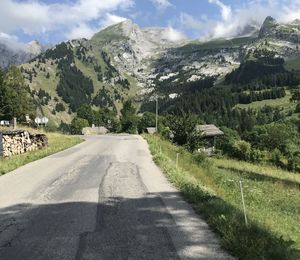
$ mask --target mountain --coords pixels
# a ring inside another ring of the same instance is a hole
[[[41,45],[38,41],[33,41],[23,45],[24,44],[11,44],[10,42],[4,41],[0,43],[0,67],[5,68],[6,68],[12,65],[17,65],[28,62],[31,59],[38,55],[45,50],[45,47]]]
[[[291,23],[279,23],[273,18],[269,16],[265,20],[260,30],[259,34],[259,38],[269,38],[281,40],[285,40],[289,42],[296,43],[298,43],[300,38],[300,33],[299,20],[296,20]]]
[[[287,63],[293,60],[300,55],[298,48],[298,41],[299,25],[295,22],[288,24],[279,23],[271,17],[267,17],[260,30],[254,25],[250,25],[241,33],[248,36],[238,37],[231,39],[216,39],[208,41],[190,40],[171,28],[141,28],[129,20],[109,27],[95,34],[90,40],[84,39],[67,41],[50,48],[27,63],[22,64],[21,68],[24,75],[38,106],[38,113],[48,116],[57,125],[62,121],[69,123],[79,106],[87,103],[102,108],[109,108],[119,111],[123,100],[129,97],[133,97],[136,104],[143,105],[151,100],[153,96],[158,94],[162,98],[179,97],[189,89],[194,89],[207,83],[211,86],[219,85],[226,80],[248,77],[252,77],[244,68],[255,66],[267,71],[270,63],[279,63],[275,70],[269,70],[273,73],[285,72],[281,60],[275,60],[280,57]],[[40,53],[39,44],[35,42],[30,45],[31,52]],[[233,71],[237,71],[235,75],[229,76]]]

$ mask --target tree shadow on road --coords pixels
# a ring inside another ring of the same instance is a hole
[[[205,231],[194,239],[189,238],[183,227],[176,225],[174,218],[168,212],[160,196],[153,194],[146,194],[145,196],[136,198],[107,198],[106,203],[72,202],[38,205],[22,204],[0,209],[0,260],[65,259],[155,259],[178,259],[185,254],[187,259],[227,259],[231,257],[220,250],[219,242],[212,233],[207,231],[207,226],[194,218],[190,226],[199,225]],[[183,219],[187,217],[185,202],[180,202],[175,210],[177,219]],[[163,196],[172,204],[172,200],[178,200],[178,193],[164,193]],[[261,231],[265,238],[272,235],[265,230]],[[197,256],[190,254],[194,249]],[[243,259],[250,259],[246,255]],[[255,227],[254,231],[260,227]]]

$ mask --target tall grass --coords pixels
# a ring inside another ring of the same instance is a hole
[[[213,159],[214,165],[218,167],[219,168],[242,172],[247,173],[251,173],[264,176],[267,176],[271,178],[276,178],[280,180],[284,180],[297,183],[300,184],[300,175],[299,173],[295,173],[283,170],[274,166],[266,165],[257,165],[250,163],[242,161],[239,161],[231,159]]]
[[[20,155],[13,156],[9,158],[0,158],[0,176],[15,169],[26,164],[31,162],[42,158],[60,151],[64,150],[82,142],[83,140],[82,138],[64,135],[57,133],[47,133],[48,141],[49,144],[47,148],[30,152]]]
[[[196,163],[192,154],[158,137],[145,135],[154,159],[174,184],[180,189],[187,200],[192,203],[196,211],[204,216],[213,229],[220,235],[222,245],[234,255],[241,259],[299,259],[300,239],[299,229],[300,195],[298,183],[289,179],[285,180],[282,174],[280,179],[261,173],[259,175],[249,171],[245,172],[228,169],[221,169],[213,165],[213,160],[206,160],[200,166]],[[249,223],[247,228],[244,220],[239,183],[240,179],[244,183],[246,207]],[[176,170],[176,153],[179,153],[179,164]]]

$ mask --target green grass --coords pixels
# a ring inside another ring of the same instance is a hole
[[[238,48],[242,45],[248,44],[252,40],[254,40],[250,37],[240,37],[242,38],[237,38],[229,40],[220,38],[221,39],[212,40],[207,42],[203,42],[195,41],[193,42],[178,48],[180,51],[188,53],[190,52],[207,50],[211,50],[223,48]]]
[[[200,165],[196,163],[193,156],[185,150],[157,137],[145,135],[154,159],[170,179],[182,192],[184,196],[194,207],[197,212],[204,216],[212,228],[220,235],[222,245],[234,255],[241,259],[299,259],[300,245],[299,221],[300,207],[299,177],[294,178],[293,174],[266,166],[261,168],[249,164],[240,166],[240,162],[232,161],[220,161],[209,159]],[[246,207],[249,223],[247,228],[245,224],[242,207],[239,180],[243,182]],[[176,153],[180,153],[179,158],[179,166],[177,170],[175,164]]]
[[[300,186],[300,174],[295,173],[283,170],[274,166],[266,165],[258,165],[247,162],[234,160],[232,159],[213,159],[213,162],[215,166],[219,168],[224,169],[232,170],[246,173],[250,173],[259,175],[272,178],[275,178],[281,181],[293,182],[299,184]]]
[[[20,167],[26,164],[53,154],[71,147],[84,141],[83,139],[78,137],[63,135],[58,133],[46,133],[48,139],[48,143],[49,143],[48,147],[43,149],[30,152],[20,155],[13,156],[9,158],[0,158],[0,175],[4,174]]]
[[[292,70],[300,70],[300,55],[298,55],[294,57],[289,59],[285,62],[285,67],[286,69],[291,71]]]
[[[290,101],[290,99],[292,95],[290,91],[286,91],[286,96],[282,98],[266,100],[259,101],[253,102],[249,104],[240,104],[236,105],[236,107],[244,109],[249,109],[247,108],[255,109],[259,109],[264,107],[265,106],[278,107],[282,107],[285,111],[289,111],[290,110],[294,111],[295,109],[296,104]]]

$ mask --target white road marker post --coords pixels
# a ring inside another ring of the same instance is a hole
[[[178,165],[179,157],[179,153],[177,153],[176,156],[176,169],[178,169]]]
[[[243,192],[243,185],[241,179],[240,181],[240,185],[241,195],[243,207],[245,222],[245,223],[248,228],[248,222],[246,212],[244,197]]]

